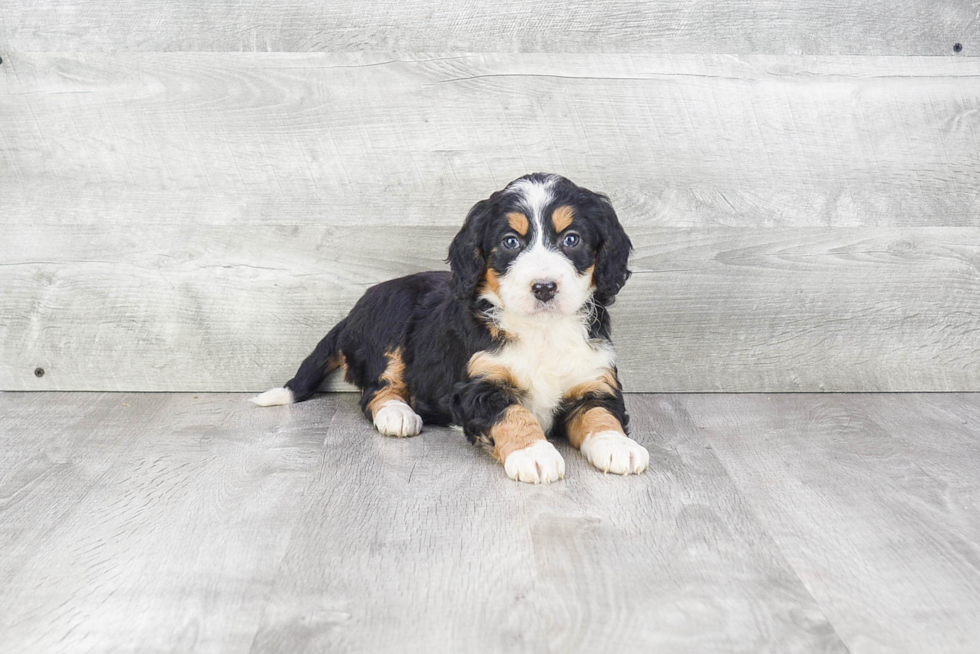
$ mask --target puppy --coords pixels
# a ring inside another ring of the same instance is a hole
[[[487,448],[503,465],[508,478],[524,482],[548,483],[564,477],[565,462],[546,436],[564,436],[599,470],[627,475],[648,469],[649,452],[627,436],[628,419],[610,337],[608,308],[630,275],[627,265],[632,246],[607,197],[577,186],[562,176],[535,173],[520,178],[473,206],[449,248],[450,272],[424,272],[381,283],[369,289],[349,313],[324,337],[288,383],[252,399],[259,406],[289,404],[310,398],[330,371],[343,367],[347,381],[361,389],[361,408],[382,434],[399,437],[418,435],[424,424],[461,426],[468,439]]]

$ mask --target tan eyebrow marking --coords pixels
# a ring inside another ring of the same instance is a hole
[[[573,210],[569,205],[564,205],[555,209],[552,214],[552,222],[556,231],[560,233],[572,223],[574,216]]]
[[[523,213],[515,212],[511,212],[506,214],[510,227],[523,236],[527,235],[529,227],[529,222],[527,217]]]

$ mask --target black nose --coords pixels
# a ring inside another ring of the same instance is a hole
[[[543,302],[550,301],[555,296],[557,289],[557,284],[549,281],[547,282],[536,282],[532,284],[532,292],[537,299]]]

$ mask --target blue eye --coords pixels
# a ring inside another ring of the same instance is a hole
[[[520,241],[514,236],[508,236],[504,238],[502,243],[505,248],[512,250],[518,248],[520,245]]]
[[[577,246],[580,241],[580,237],[576,234],[570,233],[564,236],[561,244],[565,247],[571,248]]]

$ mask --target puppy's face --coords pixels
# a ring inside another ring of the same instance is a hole
[[[556,175],[533,174],[520,178],[474,207],[450,249],[454,290],[459,297],[481,297],[509,312],[522,316],[549,315],[569,315],[578,312],[594,294],[598,302],[609,304],[629,275],[626,265],[631,245],[607,199]]]
[[[570,315],[578,311],[591,297],[593,290],[593,274],[598,243],[596,228],[588,218],[584,207],[576,207],[575,198],[566,194],[555,193],[555,183],[549,179],[543,181],[523,179],[509,185],[493,219],[488,240],[487,269],[481,296],[511,312],[523,316],[545,313]]]

